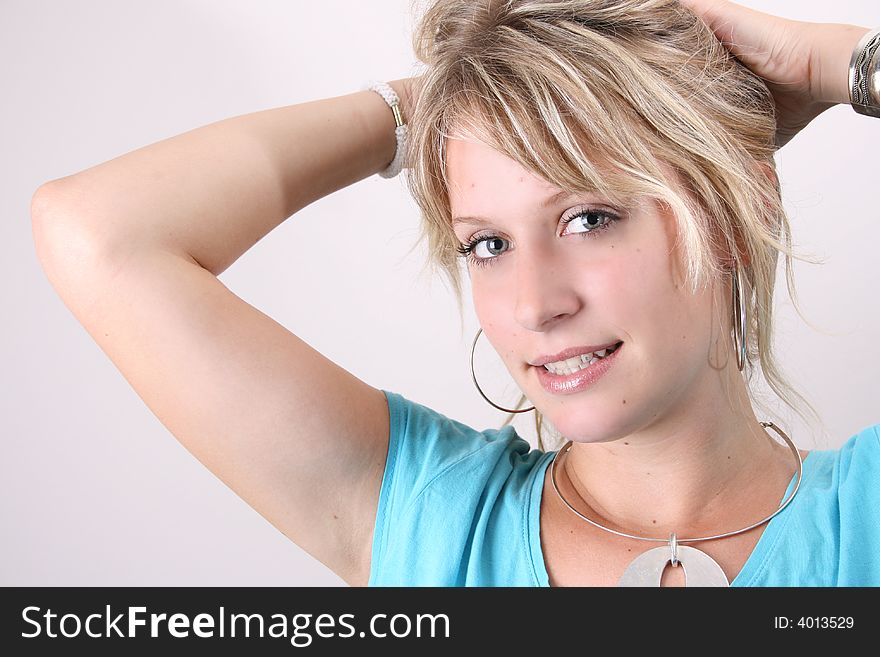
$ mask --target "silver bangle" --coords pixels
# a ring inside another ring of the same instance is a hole
[[[880,118],[880,27],[865,34],[858,43],[853,51],[849,68],[849,92],[850,102],[854,110],[861,114]]]

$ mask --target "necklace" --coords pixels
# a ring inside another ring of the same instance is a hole
[[[573,443],[569,441],[554,457],[551,467],[551,480],[557,496],[568,508],[582,519],[599,528],[620,536],[633,539],[666,543],[666,545],[648,550],[634,559],[626,569],[618,582],[618,586],[630,587],[659,586],[662,575],[668,563],[675,567],[681,565],[685,572],[685,586],[729,586],[729,582],[721,566],[705,552],[692,547],[680,545],[684,543],[720,539],[748,531],[767,522],[782,511],[792,500],[798,491],[802,476],[803,460],[797,448],[788,436],[773,423],[761,421],[761,427],[771,428],[783,438],[796,457],[798,464],[798,477],[793,491],[777,510],[762,520],[741,529],[713,536],[693,538],[678,538],[675,532],[671,533],[668,539],[636,536],[608,528],[588,518],[575,509],[562,495],[557,485],[556,476],[557,461],[560,455],[569,451]]]

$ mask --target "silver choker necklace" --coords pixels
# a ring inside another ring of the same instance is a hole
[[[696,548],[680,545],[686,543],[719,539],[745,532],[767,522],[782,511],[791,501],[798,491],[802,478],[803,460],[797,448],[788,436],[773,423],[761,421],[761,427],[771,428],[783,438],[794,454],[798,463],[798,477],[793,491],[775,512],[763,519],[742,529],[713,536],[693,538],[678,538],[674,531],[668,539],[636,536],[605,527],[580,513],[566,501],[559,490],[556,479],[556,467],[560,455],[569,451],[574,442],[570,441],[557,452],[551,464],[551,481],[558,497],[571,511],[594,526],[622,537],[640,540],[666,543],[666,545],[648,550],[634,559],[626,569],[619,581],[618,586],[632,587],[659,586],[665,567],[670,563],[674,566],[683,566],[686,586],[729,586],[729,582],[721,566],[706,553]]]

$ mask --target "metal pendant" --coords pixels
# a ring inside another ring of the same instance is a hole
[[[668,545],[648,550],[632,561],[623,574],[618,583],[619,587],[659,587],[664,570],[669,563],[683,567],[685,575],[685,586],[694,587],[729,587],[729,582],[721,566],[706,553],[692,547],[678,545],[673,534]]]

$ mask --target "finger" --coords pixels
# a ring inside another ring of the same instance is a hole
[[[688,8],[703,20],[721,42],[746,64],[764,62],[771,53],[786,19],[762,12],[725,0],[679,0],[680,4]]]

